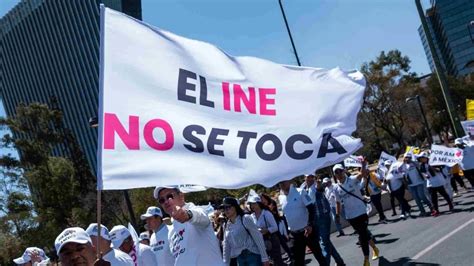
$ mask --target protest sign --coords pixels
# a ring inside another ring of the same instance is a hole
[[[101,8],[101,46],[98,163],[98,189],[121,189],[182,184],[195,184],[208,187],[225,188],[238,188],[258,183],[267,186],[339,162],[362,146],[360,139],[350,137],[356,128],[357,115],[361,106],[366,81],[360,72],[347,72],[337,69],[328,70],[306,67],[284,66],[266,60],[250,57],[232,57],[213,45],[199,41],[187,39],[149,25],[107,8]]]
[[[458,164],[462,163],[463,157],[463,150],[461,149],[455,148],[451,148],[439,145],[434,145],[434,143],[431,147],[431,153],[429,159],[429,164],[433,166],[444,165],[450,166],[451,167],[455,165],[456,164]]]
[[[384,163],[384,162],[388,160],[392,162],[393,163],[397,161],[396,157],[393,156],[383,151],[382,151],[379,158],[378,163],[378,167],[382,166]]]
[[[352,155],[351,156],[345,159],[344,160],[344,166],[347,167],[358,167],[356,168],[362,167],[362,158],[357,157],[359,156]]]

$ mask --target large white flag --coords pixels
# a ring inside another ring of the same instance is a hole
[[[343,160],[362,146],[360,140],[350,137],[356,128],[357,115],[361,106],[365,83],[363,76],[360,72],[345,72],[337,68],[330,70],[280,65],[266,60],[250,57],[232,57],[211,44],[181,37],[138,21],[118,12],[101,7],[101,69],[98,165],[99,189],[120,189],[167,185],[194,184],[210,187],[225,188],[238,188],[257,183],[270,186],[298,175],[311,173],[315,170]]]

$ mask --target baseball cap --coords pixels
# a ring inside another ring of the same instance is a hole
[[[60,234],[58,236],[55,240],[55,248],[57,252],[57,255],[59,255],[61,249],[65,244],[70,243],[86,244],[88,243],[92,244],[91,238],[90,237],[85,230],[79,227],[72,227],[66,229]]]
[[[462,138],[456,138],[454,142],[455,145],[462,145],[463,143],[463,142]]]
[[[250,195],[247,199],[247,203],[254,203],[261,202],[261,200],[260,196],[256,195]]]
[[[331,182],[330,178],[326,177],[324,178],[322,183],[324,184],[330,182]]]
[[[332,170],[333,170],[334,173],[336,170],[345,170],[345,168],[340,164],[335,164],[337,165],[334,165]]]
[[[97,223],[91,223],[86,230],[86,233],[90,236],[98,236],[98,227]],[[108,228],[103,225],[101,225],[100,228],[101,229],[100,236],[101,237],[105,239],[111,241],[110,236]]]
[[[421,158],[429,158],[429,157],[427,152],[422,152],[416,157]]]
[[[404,158],[412,158],[412,153],[408,152],[404,154]]]
[[[226,206],[239,206],[239,201],[238,203],[237,199],[230,197],[224,197],[222,201],[222,205],[221,203],[220,208],[222,208]]]
[[[42,259],[40,260],[46,260],[50,259],[48,258],[43,250],[39,248],[35,247],[28,247],[24,252],[22,256],[13,260],[15,262],[13,263],[19,264],[17,265],[28,263],[30,260],[31,262],[31,255],[35,253]]]
[[[122,245],[123,241],[131,235],[129,231],[125,226],[121,225],[117,225],[112,228],[110,232],[111,242],[112,240],[112,245],[114,248],[118,248]]]
[[[150,238],[148,232],[142,232],[139,237],[139,239],[140,241],[145,240],[150,240]]]
[[[142,214],[140,217],[141,220],[145,220],[150,217],[157,216],[163,217],[163,216],[162,212],[160,208],[155,206],[151,206],[150,208],[149,206],[145,214]]]
[[[166,189],[178,189],[179,191],[179,186],[177,185],[173,185],[169,186],[157,186],[155,189],[153,194],[155,199],[158,199],[159,198],[159,194],[161,190]]]

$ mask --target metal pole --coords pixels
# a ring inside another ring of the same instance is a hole
[[[421,0],[415,0],[418,11],[422,25],[433,60],[435,69],[440,85],[446,105],[447,109],[454,132],[455,137],[463,137],[463,130],[460,123],[459,118],[455,109],[452,103],[452,100],[450,95],[448,83],[444,72],[441,66],[428,26],[420,1]]]
[[[279,4],[284,20],[289,36],[292,46],[297,62],[298,66],[302,66],[301,65],[297,52],[292,36],[287,20],[282,4],[281,0],[279,0]]]
[[[421,96],[417,95],[415,97],[417,100],[419,107],[421,111],[422,116],[424,120],[425,128],[427,135],[428,141],[431,146],[432,143],[432,137],[431,130],[430,130],[428,122],[423,108],[421,102],[420,97]]]
[[[136,228],[137,225],[135,217],[133,210],[132,204],[127,190],[123,190],[123,194],[125,199],[126,205],[130,216],[130,220],[133,227]]]
[[[99,189],[97,189],[97,218],[98,234],[96,243],[97,243],[96,251],[96,255],[97,259],[101,259],[102,257],[102,255],[100,251],[100,246],[101,228],[101,192],[103,192]]]

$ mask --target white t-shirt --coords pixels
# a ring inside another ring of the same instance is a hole
[[[314,184],[307,188],[306,186],[306,182],[303,182],[300,187],[300,189],[305,190],[307,194],[310,198],[312,203],[315,203],[316,197],[316,184]]]
[[[342,202],[346,219],[352,219],[367,213],[366,212],[366,204],[362,201],[363,197],[360,191],[360,182],[356,176],[350,176],[345,179],[344,183],[338,183],[335,187],[336,202]],[[347,191],[353,194],[359,198],[357,198],[345,192],[341,187],[342,187]]]
[[[142,266],[154,266],[158,265],[157,262],[155,255],[150,247],[146,245],[139,243],[139,261],[138,259],[139,264],[137,265]]]
[[[413,162],[409,162],[411,163],[402,163],[400,171],[407,175],[411,182],[412,183],[408,185],[411,186],[416,186],[424,183],[424,181],[422,177],[421,177],[418,169],[417,168],[417,164]]]
[[[117,249],[111,249],[108,253],[103,256],[103,259],[109,262],[113,266],[134,266],[134,263],[131,257],[127,254]]]
[[[446,181],[442,173],[440,172],[435,171],[435,175],[431,175],[429,171],[428,170],[426,172],[422,173],[427,179],[426,187],[440,187],[445,185]],[[428,169],[428,164],[425,164],[426,168],[426,169]]]
[[[183,223],[173,220],[168,236],[169,243],[171,252],[175,259],[175,265],[179,266],[198,265],[224,265],[218,241],[211,224],[210,220],[203,210],[190,203],[185,203],[184,208],[192,211],[193,215],[192,220]]]
[[[310,197],[304,189],[298,189],[291,185],[288,195],[284,195],[281,191],[278,199],[281,205],[284,214],[287,220],[288,226],[291,231],[298,231],[304,229],[308,224],[308,211],[306,207],[307,206],[313,203]]]
[[[401,164],[402,163],[398,162],[392,165],[387,174],[385,178],[388,180],[389,184],[389,188],[391,192],[395,191],[401,188],[403,184],[403,173],[404,172],[400,171]]]
[[[150,245],[151,249],[155,255],[156,260],[158,265],[174,265],[175,260],[174,259],[169,248],[169,242],[168,238],[169,228],[166,224],[162,224],[158,231],[153,233],[150,238]]]
[[[325,195],[329,203],[331,208],[336,208],[336,201],[335,186],[334,184],[330,184],[332,185],[325,188]]]

